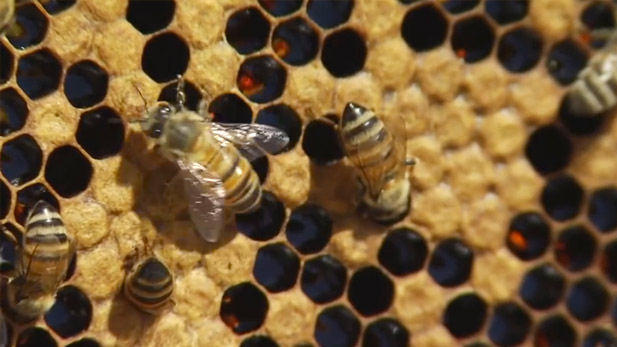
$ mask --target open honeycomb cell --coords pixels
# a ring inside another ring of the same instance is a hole
[[[606,117],[603,115],[597,115],[593,117],[588,117],[577,113],[568,106],[568,99],[565,95],[560,105],[558,115],[560,123],[564,125],[567,130],[572,134],[576,136],[586,136],[597,135],[601,128],[606,122]]]
[[[546,66],[549,73],[557,82],[563,85],[567,85],[573,82],[576,78],[581,70],[586,66],[588,58],[586,53],[582,47],[575,41],[571,39],[567,39],[552,46],[546,58]]]
[[[368,266],[358,270],[351,276],[348,289],[348,300],[357,311],[364,316],[370,316],[378,314],[387,310],[392,303],[394,292],[394,283],[380,269],[374,266]]]
[[[261,11],[256,7],[248,7],[236,11],[231,15],[227,21],[225,32],[225,36],[228,43],[239,53],[244,55],[254,53],[260,50],[266,46],[268,40],[271,27],[270,23]]]
[[[577,339],[577,336],[575,330],[565,317],[558,315],[554,315],[542,320],[539,324],[534,334],[534,344],[537,346],[560,346],[567,347],[574,346]]]
[[[317,343],[321,346],[327,347],[331,346],[350,347],[355,346],[359,339],[361,328],[361,323],[351,310],[342,305],[335,305],[322,310],[317,317],[314,330],[314,337]]]
[[[299,10],[302,5],[303,1],[301,0],[258,0],[259,5],[266,11],[272,15],[277,17],[289,15]]]
[[[472,249],[459,239],[451,238],[440,242],[434,250],[431,256],[428,267],[428,272],[436,283],[442,286],[447,287],[456,286],[463,283],[468,280],[473,266],[474,254]]]
[[[514,346],[519,344],[524,341],[527,336],[530,332],[532,322],[530,317],[526,311],[515,303],[511,302],[504,302],[495,306],[492,317],[489,324],[488,332],[488,336],[493,343],[499,346]]]
[[[403,20],[401,28],[401,34],[407,45],[415,51],[420,52],[431,50],[441,45],[445,41],[448,31],[449,23],[443,12],[436,7],[431,3],[427,3],[410,9],[406,14]]]
[[[286,226],[285,232],[287,239],[296,250],[303,254],[309,254],[321,251],[328,243],[332,235],[332,220],[327,211],[318,205],[310,203],[307,203],[298,207],[292,211]]]
[[[10,78],[13,73],[13,71],[15,64],[15,57],[11,50],[7,46],[7,45],[4,41],[0,41],[0,56],[2,56],[2,59],[0,59],[0,84],[6,83]]]
[[[495,38],[494,30],[484,16],[473,16],[457,21],[454,25],[451,40],[452,49],[456,52],[457,56],[462,57],[468,63],[473,63],[485,59],[491,52],[494,44]],[[471,3],[474,1],[460,1],[464,3]]]
[[[553,177],[548,180],[542,192],[541,201],[545,212],[553,219],[559,221],[565,221],[573,218],[580,212],[584,193],[582,188],[577,180],[571,176],[566,174],[562,174]]]
[[[66,345],[66,347],[100,347],[101,345],[99,342],[94,339],[90,338],[83,338]]]
[[[536,129],[530,136],[525,148],[525,153],[527,158],[537,172],[541,174],[549,174],[561,170],[567,166],[571,160],[572,148],[571,140],[567,136],[561,129],[553,125],[548,125]]]
[[[326,29],[330,29],[340,25],[348,21],[354,6],[354,0],[309,0],[307,5],[306,12],[310,18],[312,20],[322,28]]]
[[[617,283],[617,239],[606,245],[602,253],[600,262],[601,266],[601,270],[608,280],[613,283]]]
[[[589,219],[596,229],[603,233],[612,232],[617,228],[617,188],[613,187],[603,187],[605,188],[598,189],[592,192],[587,213]]]
[[[170,81],[177,78],[178,75],[183,75],[188,66],[190,55],[190,50],[185,40],[176,34],[171,32],[162,32],[151,37],[147,42],[143,50],[141,62],[142,70],[153,80],[160,83]]]
[[[174,16],[176,4],[174,0],[141,1],[139,0],[130,0],[126,9],[126,20],[130,23],[143,34],[149,34],[166,28],[171,22]]]
[[[540,60],[543,48],[543,41],[539,33],[528,27],[517,27],[502,35],[498,44],[497,57],[502,66],[509,71],[515,73],[521,73],[531,70]]]
[[[583,347],[607,346],[611,346],[617,344],[617,336],[615,333],[608,330],[599,328],[600,329],[595,329],[586,335],[582,343]]]
[[[122,148],[124,141],[124,125],[120,116],[115,110],[106,106],[102,106],[83,113],[80,118],[75,136],[78,143],[92,158],[99,159],[103,159],[118,154]]]
[[[269,307],[268,300],[265,294],[250,282],[244,282],[227,288],[223,294],[219,314],[224,323],[237,334],[247,333],[258,329],[264,322]]]
[[[208,112],[213,114],[213,119],[215,122],[228,123],[251,123],[253,116],[251,108],[248,105],[241,97],[233,93],[227,93],[217,96],[209,105]]]
[[[184,81],[185,106],[189,109],[194,111],[198,111],[199,104],[202,99],[202,95],[195,85],[189,81],[185,80]],[[177,89],[178,81],[173,81],[165,86],[161,91],[157,100],[160,101],[166,101],[171,104],[175,104],[178,102],[177,97]]]
[[[488,308],[487,304],[481,297],[474,293],[466,293],[457,296],[449,302],[444,312],[443,319],[443,324],[454,337],[463,338],[474,334],[480,330],[484,324],[487,318]]]
[[[16,75],[17,83],[23,92],[32,100],[43,97],[58,89],[62,74],[62,66],[57,56],[50,50],[46,48],[42,48],[24,55],[20,56]]]
[[[500,0],[486,0],[485,5],[485,11],[493,20],[502,25],[509,24],[521,20],[527,15],[529,4],[529,0],[510,0],[506,1]]]
[[[58,344],[48,331],[43,328],[34,326],[24,329],[17,337],[16,342],[16,346],[21,347],[54,347],[58,346]]]
[[[0,171],[5,179],[14,186],[18,186],[30,181],[37,177],[42,167],[42,151],[34,138],[29,135],[25,134],[14,138],[2,144],[2,149],[0,153]]]
[[[607,311],[609,302],[609,293],[598,280],[590,276],[586,276],[574,282],[570,288],[566,298],[566,306],[570,314],[576,319],[583,322],[589,321],[597,318]]]
[[[54,149],[50,154],[47,161],[45,169],[45,179],[54,190],[61,196],[66,198],[74,196],[85,190],[88,186],[92,177],[93,171],[92,165],[84,155],[76,148],[70,145],[66,145]]]
[[[267,244],[260,248],[257,253],[253,269],[253,275],[259,284],[260,284],[270,292],[275,293],[291,289],[295,284],[298,276],[300,265],[300,260],[297,254],[284,243]]]
[[[362,347],[404,347],[409,346],[410,334],[408,330],[397,320],[389,318],[383,318],[375,321],[366,326],[363,334],[362,343]]]
[[[261,335],[254,335],[256,336],[252,336],[245,339],[241,342],[240,347],[278,347],[279,345],[271,338],[267,336]]]
[[[579,271],[584,269],[591,265],[597,248],[597,243],[595,238],[585,226],[581,225],[577,225],[568,227],[559,233],[554,247],[555,259],[561,266],[570,271]]]
[[[474,8],[480,3],[480,0],[448,0],[441,2],[441,5],[449,12],[453,14],[457,14],[472,10]]]
[[[46,323],[55,333],[64,338],[72,337],[88,329],[92,319],[92,305],[86,294],[76,286],[68,285],[59,289],[56,295],[56,300],[53,306],[45,313],[44,318]]]
[[[379,249],[378,255],[378,259],[381,265],[392,274],[398,276],[404,276],[418,271],[422,269],[426,261],[428,254],[428,247],[425,239],[417,232],[411,229],[403,227],[390,231],[383,241]]]
[[[34,46],[42,42],[47,33],[49,25],[48,19],[35,3],[27,3],[17,7],[15,13],[15,23],[7,33],[7,38],[14,47],[21,50]]]
[[[580,16],[580,20],[588,30],[605,29],[610,29],[615,28],[616,25],[613,7],[608,2],[600,1],[592,1],[585,7]],[[590,46],[594,48],[602,48],[607,42],[606,38],[591,38],[590,42]]]
[[[545,263],[537,266],[529,270],[525,275],[522,280],[519,291],[519,295],[526,304],[532,308],[540,310],[547,309],[556,305],[563,297],[565,290],[566,282],[565,278],[554,266],[549,263]]]
[[[7,88],[0,90],[0,136],[6,136],[23,128],[25,124],[29,112],[27,103],[19,92],[15,88],[7,87]]]
[[[14,216],[16,221],[23,226],[30,210],[39,200],[44,200],[55,208],[60,212],[60,206],[57,199],[49,190],[46,186],[40,183],[36,183],[27,186],[21,189],[17,192],[17,199],[14,211]]]
[[[305,262],[303,268],[300,281],[302,291],[314,302],[320,304],[326,303],[334,300],[340,297],[343,293],[346,285],[347,277],[347,271],[344,265],[338,260],[331,255],[325,254],[310,259]]]
[[[349,77],[362,70],[366,61],[367,51],[366,43],[356,30],[349,28],[345,28],[330,33],[324,39],[321,56],[321,60],[324,66],[333,77]]]
[[[297,66],[304,65],[316,58],[319,48],[319,34],[308,21],[301,17],[295,17],[282,22],[275,27],[272,36],[272,48],[278,57],[288,64]]]
[[[336,129],[338,122],[338,118],[330,118],[330,119],[323,117],[326,119],[318,118],[309,122],[305,127],[302,142],[302,149],[313,162],[323,165],[330,164],[343,158],[343,149],[338,138],[338,133]]]
[[[104,99],[107,93],[109,77],[102,67],[95,62],[90,60],[82,60],[70,66],[67,70],[64,82],[64,92],[71,105],[77,108],[86,108],[96,105]]]
[[[240,91],[251,101],[258,103],[266,103],[274,100],[281,96],[285,87],[287,77],[287,73],[284,67],[275,59],[269,55],[262,55],[249,58],[243,61],[238,71],[236,83]]]
[[[284,131],[289,136],[289,143],[279,153],[288,151],[294,148],[300,137],[302,129],[302,123],[300,117],[294,109],[285,104],[276,104],[267,107],[259,111],[255,119],[255,123],[273,126]]]
[[[269,172],[269,161],[267,156],[263,156],[263,157],[258,158],[250,162],[252,169],[257,173],[260,183],[263,184],[265,183]]]
[[[49,14],[54,15],[61,13],[69,9],[74,6],[77,0],[45,0],[40,2],[43,7]]]
[[[283,224],[286,216],[285,207],[275,195],[267,191],[263,191],[262,199],[260,207],[255,212],[248,214],[240,214],[236,216],[236,222],[239,232],[252,239],[258,241],[265,241],[273,238],[280,233]]]

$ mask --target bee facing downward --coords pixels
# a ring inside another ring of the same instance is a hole
[[[411,197],[411,185],[409,181],[409,171],[406,166],[415,165],[415,160],[406,158],[406,134],[399,136],[395,136],[396,132],[391,129],[370,110],[360,105],[353,103],[348,103],[345,108],[339,124],[339,134],[345,151],[348,157],[360,173],[359,177],[362,194],[359,208],[375,221],[386,224],[394,223],[402,219],[409,212]],[[400,129],[404,129],[403,123]]]
[[[257,124],[237,124],[215,123],[205,116],[205,105],[201,105],[199,114],[184,107],[185,97],[183,79],[178,75],[177,105],[172,105],[166,102],[160,102],[148,111],[144,118],[140,120],[142,131],[157,144],[161,153],[180,168],[180,175],[184,180],[185,191],[189,204],[189,213],[192,221],[202,238],[210,242],[216,242],[219,238],[224,222],[223,206],[236,213],[249,213],[254,211],[260,206],[262,191],[258,177],[249,162],[269,153],[276,153],[287,145],[289,138],[284,132],[272,126]]]
[[[174,287],[174,279],[173,275],[167,266],[156,257],[152,255],[143,259],[134,265],[126,276],[123,288],[124,295],[138,308],[144,312],[154,314],[160,312],[171,304],[170,300]]]

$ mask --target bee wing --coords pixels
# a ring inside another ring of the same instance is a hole
[[[272,126],[262,124],[230,123],[220,123],[212,122],[211,129],[214,136],[218,141],[224,144],[234,144],[242,154],[250,161],[257,159],[263,156],[267,153],[274,154],[284,148],[289,142],[289,137],[284,131]]]
[[[199,235],[205,240],[209,242],[216,242],[219,238],[223,223],[223,208],[225,192],[222,181],[213,175],[201,165],[194,163],[190,163],[183,160],[178,160],[177,163],[180,169],[179,175],[184,180],[185,193],[189,203],[188,209],[192,221]]]

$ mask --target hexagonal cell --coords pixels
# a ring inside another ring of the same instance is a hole
[[[0,275],[9,274],[17,268],[18,252],[18,247],[21,242],[22,232],[17,229],[12,223],[4,223],[0,229]]]
[[[183,80],[184,82],[184,89],[185,99],[184,106],[189,109],[194,111],[198,111],[200,101],[202,100],[202,95],[195,85],[187,80]],[[176,80],[166,85],[161,91],[158,98],[158,101],[166,101],[171,104],[175,104],[178,102],[177,97],[177,89],[178,81]]]
[[[48,331],[40,327],[28,327],[19,334],[16,341],[16,347],[54,347],[59,346],[55,340]]]
[[[428,255],[428,247],[425,239],[418,233],[415,230],[404,227],[393,230],[389,232],[382,242],[378,252],[378,259],[380,264],[393,275],[400,276],[404,276],[419,271],[423,267]]]
[[[594,1],[589,3],[581,13],[580,18],[581,22],[591,31],[599,29],[612,29],[616,26],[613,7],[609,3],[602,1]],[[607,42],[607,38],[592,38],[590,34],[588,39],[590,46],[597,49],[604,47]]]
[[[332,76],[341,78],[351,76],[363,69],[366,60],[367,50],[365,41],[355,29],[345,28],[330,33],[325,37],[321,54],[321,60],[324,66]]]
[[[491,341],[499,346],[512,346],[517,345],[524,341],[530,330],[532,321],[526,311],[515,303],[511,302],[506,302],[497,305],[494,309],[493,316],[489,324],[488,335]]]
[[[35,183],[19,190],[17,193],[17,199],[14,211],[14,216],[16,221],[23,226],[30,210],[39,200],[44,200],[55,208],[60,212],[60,207],[58,201],[51,193],[46,186],[40,183]]]
[[[596,251],[596,241],[587,228],[581,225],[575,225],[567,228],[560,232],[554,247],[555,259],[561,266],[570,271],[579,271],[584,269],[591,265]]]
[[[65,346],[68,347],[100,347],[101,345],[99,342],[92,338],[83,338],[81,339],[73,342]]]
[[[592,224],[601,232],[605,233],[614,231],[617,227],[617,189],[614,187],[603,187],[605,188],[598,189],[593,192],[590,199],[588,210],[588,217]]]
[[[560,174],[548,180],[543,190],[541,197],[542,206],[548,215],[555,220],[560,221],[565,221],[573,218],[577,216],[581,208],[584,193],[582,188],[575,178],[567,174]]]
[[[562,130],[556,126],[552,125],[546,125],[535,130],[530,136],[525,148],[525,154],[530,163],[539,174],[549,174],[561,170],[567,166],[571,160],[572,146],[570,140]]]
[[[183,75],[187,68],[190,57],[190,51],[188,45],[181,37],[174,33],[170,32],[163,32],[150,38],[145,45],[142,55],[141,61],[142,69],[150,78],[159,83],[170,81],[176,79],[178,75]]]
[[[314,330],[314,337],[317,343],[321,346],[331,346],[350,347],[355,346],[359,339],[361,327],[360,322],[348,308],[342,305],[336,305],[325,309],[320,312],[316,320]]]
[[[570,94],[565,93],[561,101],[558,113],[560,123],[572,134],[576,136],[594,135],[600,130],[603,124],[605,124],[606,116],[605,114],[598,114],[591,117],[588,114],[576,113],[570,105]]]
[[[121,117],[117,114],[115,110],[106,106],[102,106],[83,113],[81,116],[76,133],[76,139],[80,146],[94,159],[103,159],[118,154],[122,148],[124,141],[124,125]]]
[[[369,316],[378,314],[387,310],[392,303],[394,292],[394,284],[380,269],[374,266],[367,266],[358,270],[351,276],[348,291],[348,300],[359,313],[365,316]]]
[[[561,85],[567,85],[571,83],[575,80],[579,73],[587,64],[587,60],[588,58],[586,53],[573,39],[567,39],[553,45],[548,54],[546,61],[546,67],[550,75]]]
[[[93,308],[89,299],[85,293],[77,287],[71,285],[67,285],[58,290],[56,296],[56,300],[53,306],[45,313],[44,318],[46,323],[55,333],[64,338],[72,337],[88,329],[91,321]]]
[[[349,18],[354,5],[354,0],[309,0],[306,11],[308,15],[316,24],[325,29],[330,29],[347,22]]]
[[[262,8],[272,15],[277,17],[280,16],[285,16],[291,14],[296,11],[300,9],[302,5],[303,0],[258,0],[258,2]]]
[[[254,335],[243,340],[241,344],[240,343],[240,347],[277,347],[279,346],[273,339],[268,336],[262,335]]]
[[[394,319],[388,318],[382,318],[369,324],[364,331],[362,342],[362,347],[386,346],[389,347],[405,347],[409,346],[409,342],[410,336],[409,332],[401,323]]]
[[[8,187],[4,182],[5,181],[0,180],[0,201],[3,201],[0,205],[0,219],[4,219],[7,215],[11,204],[11,192]]]
[[[315,204],[307,203],[293,210],[288,221],[286,228],[286,238],[294,248],[303,254],[317,253],[324,248],[330,240],[332,233],[332,220],[326,211],[321,207]]]
[[[319,36],[316,30],[301,16],[280,22],[274,30],[272,37],[272,47],[277,56],[290,65],[294,65],[298,66],[306,64],[313,60],[317,55],[319,48]]]
[[[126,20],[130,23],[139,31],[143,34],[149,34],[163,29],[167,27],[173,19],[175,11],[175,1],[171,0],[143,1],[139,0],[130,0],[126,12]]]
[[[0,136],[6,136],[11,133],[20,130],[25,124],[29,112],[27,104],[18,91],[14,87],[9,87],[4,89],[0,90]]]
[[[260,10],[256,7],[247,7],[236,11],[229,17],[226,24],[225,35],[227,42],[240,54],[250,54],[258,51],[266,46],[270,31],[271,25]]]
[[[267,191],[263,191],[261,204],[258,210],[250,214],[238,214],[236,217],[236,222],[239,232],[252,239],[258,241],[265,241],[274,238],[280,231],[286,216],[284,205],[278,199],[275,195]]]
[[[321,165],[331,164],[343,158],[344,154],[343,148],[339,140],[337,127],[338,119],[336,116],[327,116],[312,120],[306,125],[302,142],[302,149],[312,162]]]
[[[287,76],[285,68],[275,59],[269,55],[262,55],[249,58],[243,61],[239,69],[236,81],[239,89],[248,99],[256,103],[266,103],[274,100],[281,96],[284,90]]]
[[[560,315],[552,315],[540,322],[534,335],[534,342],[536,346],[553,346],[574,347],[577,339],[576,333],[574,329],[567,320],[567,319]]]
[[[573,283],[567,296],[566,301],[566,306],[570,314],[576,319],[583,322],[590,321],[602,315],[608,309],[609,299],[609,294],[608,292],[599,281],[592,277],[586,276]]]
[[[6,45],[4,41],[0,41],[0,56],[4,57],[0,61],[0,84],[6,83],[10,78],[13,73],[15,62],[15,58],[13,54]]]
[[[427,3],[410,9],[406,14],[403,20],[401,28],[401,33],[403,38],[409,47],[418,52],[428,51],[437,47],[443,44],[447,36],[449,23],[445,17],[444,13],[437,8],[431,3]]]
[[[253,275],[259,284],[266,288],[270,293],[275,293],[291,289],[295,284],[297,279],[300,266],[300,260],[297,254],[291,249],[283,243],[276,243],[263,246],[258,250],[253,269]]]
[[[458,296],[449,302],[444,312],[442,320],[444,325],[452,335],[458,338],[463,338],[477,333],[482,327],[486,321],[488,308],[486,303],[481,297],[474,293],[465,293]]]
[[[208,110],[213,116],[213,121],[225,123],[251,123],[252,119],[252,110],[244,100],[237,95],[232,93],[218,95],[209,105]]]
[[[462,13],[468,11],[472,9],[478,5],[480,1],[478,0],[447,0],[441,2],[441,5],[449,12],[453,14],[457,14]]]
[[[105,98],[107,91],[109,78],[106,72],[96,63],[90,60],[82,60],[71,65],[67,70],[64,82],[64,92],[71,105],[77,108],[85,108],[90,107],[100,102]]]
[[[5,178],[14,186],[18,186],[37,177],[42,166],[42,151],[32,136],[25,134],[12,139],[6,142],[2,145],[2,149],[0,153],[0,170]]]
[[[318,304],[326,303],[335,300],[341,296],[345,288],[347,277],[347,269],[335,258],[327,254],[312,258],[305,262],[301,276],[300,282],[302,291],[314,302]]]
[[[474,256],[473,251],[459,239],[451,238],[440,242],[434,250],[429,263],[428,271],[435,282],[445,287],[450,287],[459,285],[467,281],[471,273]]]
[[[603,273],[609,281],[613,283],[617,283],[617,240],[615,240],[605,246],[600,259],[600,267]]]
[[[68,198],[79,194],[87,188],[93,173],[93,169],[91,164],[85,156],[76,148],[70,145],[66,145],[54,149],[50,154],[47,161],[45,169],[45,179],[54,190],[56,192],[63,197]]]
[[[499,61],[504,68],[513,73],[520,73],[525,72],[533,68],[541,58],[543,46],[543,41],[540,35],[533,29],[525,27],[518,27],[504,34],[499,41],[497,55]]]
[[[507,1],[499,0],[486,0],[485,7],[485,12],[499,24],[504,25],[518,21],[522,19],[527,15],[528,9],[528,0],[511,0]]]
[[[285,104],[274,104],[276,105],[271,105],[259,111],[256,117],[255,123],[263,124],[273,126],[284,131],[289,136],[289,144],[277,153],[282,153],[288,151],[295,147],[301,134],[302,128],[301,119],[294,109]]]
[[[519,294],[523,301],[529,306],[535,309],[541,310],[550,308],[557,304],[563,296],[566,284],[563,276],[554,266],[549,263],[545,263],[537,266],[526,273],[519,288]]]
[[[224,323],[237,334],[241,334],[256,330],[262,325],[265,320],[269,305],[266,295],[254,285],[249,282],[244,282],[227,288],[223,294],[219,314]]]
[[[495,35],[492,27],[483,16],[473,16],[457,21],[454,25],[451,40],[451,45],[457,56],[461,57],[468,63],[473,63],[484,59],[491,53],[495,39]],[[471,1],[461,1],[465,3],[471,3]]]
[[[15,24],[7,31],[6,36],[10,43],[16,48],[22,50],[41,43],[45,37],[49,26],[49,22],[47,18],[34,3],[28,3],[16,7],[15,12]]]
[[[586,335],[582,343],[582,347],[611,347],[617,345],[617,335],[609,330],[600,328],[596,328]]]
[[[62,74],[62,66],[57,56],[48,49],[43,48],[21,56],[18,63],[18,67],[16,75],[17,83],[23,92],[32,100],[40,98],[49,94],[58,89]]]

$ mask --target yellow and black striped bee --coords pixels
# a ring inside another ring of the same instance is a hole
[[[361,191],[359,209],[376,221],[381,223],[388,224],[401,220],[410,211],[411,195],[411,184],[409,180],[409,171],[407,167],[415,164],[415,160],[406,158],[406,134],[400,134],[389,127],[372,111],[360,105],[353,103],[348,103],[345,108],[339,124],[339,132],[342,144],[346,154],[354,166],[358,169]],[[404,131],[404,124],[400,124],[399,129]]]
[[[15,4],[15,0],[0,0],[0,36],[8,29],[8,27],[12,25],[14,20]]]
[[[134,304],[139,309],[147,313],[155,314],[160,312],[171,305],[171,298],[174,288],[174,279],[173,275],[167,266],[155,256],[151,255],[134,264],[126,276],[123,287],[123,292],[126,298]]]
[[[249,162],[269,153],[275,153],[285,147],[290,140],[283,131],[271,126],[258,124],[230,124],[213,122],[206,115],[205,104],[200,105],[199,114],[184,107],[185,96],[183,79],[178,75],[177,105],[172,105],[166,102],[160,102],[148,111],[144,118],[140,119],[141,129],[148,137],[154,140],[163,156],[176,163],[180,169],[180,175],[184,181],[185,191],[189,204],[189,213],[192,221],[201,237],[210,242],[217,242],[224,223],[224,207],[235,213],[249,213],[254,211],[260,206],[262,191],[258,177]]]

